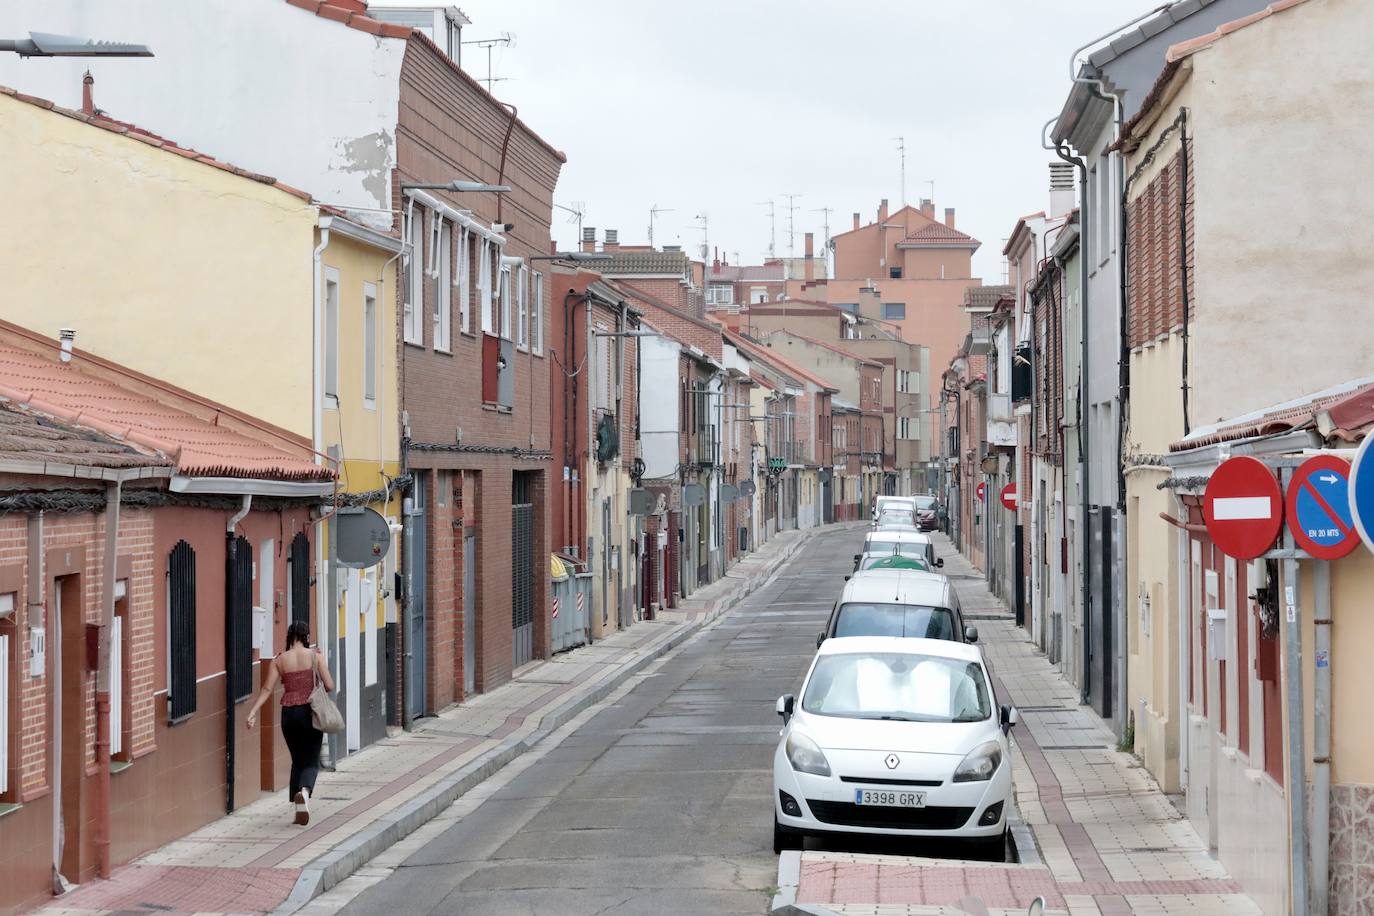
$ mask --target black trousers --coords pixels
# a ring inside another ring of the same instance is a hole
[[[313,797],[315,784],[318,773],[323,733],[313,726],[311,706],[307,704],[281,707],[281,729],[291,757],[290,783],[289,792],[292,800],[300,789],[307,789]]]

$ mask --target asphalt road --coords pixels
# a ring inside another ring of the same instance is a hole
[[[851,528],[817,534],[771,581],[719,622],[674,652],[648,677],[588,721],[347,906],[345,913],[522,914],[765,914],[776,879],[777,858],[772,851],[771,759],[780,726],[773,707],[779,694],[796,692],[815,649],[815,639],[850,569],[864,531]]]

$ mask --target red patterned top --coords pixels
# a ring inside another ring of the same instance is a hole
[[[293,672],[282,671],[282,678],[284,689],[281,701],[282,706],[293,706],[308,705],[314,686],[314,677],[315,673],[313,663],[311,668]]]

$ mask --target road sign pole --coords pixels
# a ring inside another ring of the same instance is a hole
[[[1300,595],[1300,568],[1297,559],[1284,559],[1283,564],[1283,588],[1281,596],[1286,620],[1285,645],[1285,689],[1288,713],[1287,794],[1289,806],[1290,868],[1290,898],[1289,913],[1293,916],[1308,916],[1308,869],[1307,794],[1305,760],[1304,699],[1302,675],[1302,635],[1299,609]],[[1296,545],[1291,532],[1285,525],[1283,533],[1284,548],[1292,550]],[[1289,482],[1292,470],[1279,469],[1280,486]]]

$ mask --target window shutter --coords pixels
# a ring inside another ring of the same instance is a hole
[[[233,605],[229,610],[231,615],[233,664],[232,675],[233,696],[237,700],[245,699],[252,694],[252,662],[251,627],[253,550],[246,538],[241,536],[236,539],[234,566],[230,573],[233,577]]]
[[[168,572],[168,646],[169,650],[168,719],[176,721],[192,715],[196,710],[196,571],[194,549],[183,539],[177,543],[169,555]]]

